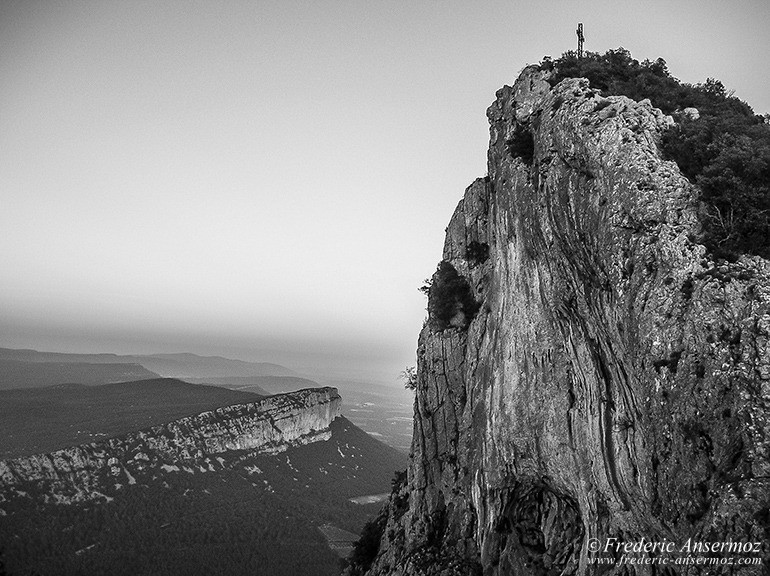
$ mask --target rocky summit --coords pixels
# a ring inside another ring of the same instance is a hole
[[[660,134],[674,121],[645,100],[638,102],[622,96],[603,97],[583,79],[567,79],[551,87],[546,70],[526,67],[513,86],[500,89],[487,113],[491,128],[487,176],[468,187],[448,226],[442,260],[429,288],[428,319],[419,337],[413,444],[406,485],[391,496],[378,553],[367,573],[374,575],[410,575],[763,574],[768,565],[770,466],[767,425],[770,390],[770,264],[762,258],[743,256],[733,263],[714,259],[700,243],[698,191],[658,149]],[[727,542],[761,543],[762,552],[690,554],[694,544]],[[637,553],[638,564],[623,559],[623,545],[661,541],[667,548]],[[700,557],[731,557],[735,563],[693,564]]]

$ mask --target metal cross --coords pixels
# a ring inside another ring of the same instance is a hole
[[[576,32],[578,39],[578,47],[577,54],[578,58],[581,58],[583,54],[583,45],[584,41],[583,28],[583,24],[578,22],[578,27]]]

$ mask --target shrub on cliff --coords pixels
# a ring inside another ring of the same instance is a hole
[[[416,390],[418,382],[418,378],[417,371],[415,366],[405,368],[399,375],[404,384],[405,389],[410,390]]]
[[[518,124],[510,138],[506,140],[506,145],[510,154],[514,157],[521,158],[526,165],[531,165],[534,157],[534,140],[532,132],[527,128]]]
[[[683,173],[700,187],[703,206],[701,217],[705,234],[704,243],[717,256],[733,260],[739,253],[750,253],[770,258],[770,127],[748,111],[742,111],[740,106],[733,106],[721,83],[716,82],[699,89],[711,92],[715,99],[724,98],[725,105],[703,110],[699,119],[681,118],[678,124],[665,132],[662,139],[662,149],[667,156],[677,162]]]
[[[660,58],[654,61],[645,60],[641,63],[633,59],[627,50],[620,48],[616,50],[610,50],[603,54],[588,52],[580,59],[575,52],[568,52],[554,62],[546,61],[540,66],[553,68],[553,74],[548,81],[553,85],[566,78],[582,77],[588,79],[592,86],[602,91],[603,95],[625,95],[636,100],[651,98],[650,94],[654,93],[656,97],[654,104],[666,113],[671,113],[680,105],[681,95],[681,84],[669,74],[665,61]]]
[[[445,330],[451,327],[466,328],[478,311],[480,306],[475,300],[470,286],[464,277],[459,274],[452,264],[442,260],[432,278],[421,290],[428,295],[428,304],[429,322],[435,330]]]
[[[365,526],[348,559],[349,565],[345,573],[348,576],[360,576],[366,573],[372,565],[379,551],[380,542],[386,527],[388,516],[388,507],[384,506],[376,517],[369,521]]]
[[[406,470],[401,471],[397,470],[391,482],[391,497],[388,504],[382,507],[377,516],[368,521],[364,527],[358,541],[354,545],[353,550],[348,558],[348,567],[344,572],[344,576],[361,576],[371,567],[379,552],[380,543],[386,527],[391,503],[393,507],[394,517],[397,522],[408,509],[408,494],[402,494],[408,483]]]
[[[664,133],[660,144],[664,155],[677,163],[684,174],[701,189],[702,209],[699,216],[704,230],[702,241],[715,256],[733,259],[740,253],[748,253],[770,258],[770,126],[765,118],[755,115],[750,106],[727,92],[721,82],[710,78],[703,84],[692,85],[680,82],[670,74],[663,59],[639,61],[633,59],[628,51],[621,48],[601,54],[589,52],[579,59],[575,52],[568,52],[556,60],[545,59],[540,67],[552,71],[550,82],[554,85],[566,77],[584,77],[605,95],[624,95],[636,100],[647,98],[665,113],[675,115],[678,123]],[[698,108],[698,118],[683,113],[684,108]]]
[[[479,242],[475,240],[469,242],[466,248],[466,252],[465,257],[468,262],[474,264],[481,264],[488,260],[489,256],[489,245],[484,242]]]

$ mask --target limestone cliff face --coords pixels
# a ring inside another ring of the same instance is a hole
[[[228,406],[104,441],[69,448],[50,453],[0,461],[0,505],[20,492],[40,492],[51,495],[59,502],[72,502],[104,497],[99,490],[102,486],[118,482],[133,483],[137,473],[153,468],[186,466],[191,469],[211,467],[211,458],[230,451],[281,452],[290,446],[328,439],[331,434],[328,426],[340,414],[341,400],[336,388],[308,389],[269,397],[253,403]]]
[[[478,305],[475,312],[456,300],[456,314],[447,324],[430,317],[419,338],[413,448],[409,469],[408,510],[401,506],[406,494],[394,495],[379,555],[369,574],[385,575],[454,574],[761,574],[766,566],[683,567],[592,565],[591,539],[641,540],[768,541],[770,468],[767,422],[770,399],[770,265],[765,259],[744,257],[735,263],[715,262],[698,242],[697,193],[672,162],[662,161],[655,142],[672,120],[644,101],[598,96],[583,79],[568,79],[551,88],[543,72],[532,66],[524,70],[514,86],[501,89],[487,113],[491,125],[487,177],[471,184],[448,225],[443,257],[467,283]]]

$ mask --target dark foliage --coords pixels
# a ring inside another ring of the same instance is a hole
[[[61,385],[53,387],[0,390],[0,459],[53,451],[114,436],[224,406],[258,401],[261,396],[248,392],[232,390],[220,387],[192,384],[174,379],[156,379],[93,386]]]
[[[510,154],[514,157],[521,158],[526,165],[531,165],[534,157],[534,140],[532,132],[526,127],[521,125],[517,125],[510,139],[506,140],[506,145]]]
[[[694,282],[692,278],[687,278],[684,282],[681,287],[681,292],[685,300],[689,300],[691,297],[694,290]]]
[[[349,565],[348,575],[353,576],[361,576],[371,567],[379,551],[380,545],[388,520],[389,505],[385,504],[380,511],[378,515],[369,521],[362,530],[361,535],[348,559]],[[391,482],[391,496],[397,513],[404,514],[408,505],[408,496],[401,496],[400,493],[407,483],[407,471],[396,471]]]
[[[480,307],[475,300],[468,282],[457,271],[452,264],[442,260],[430,283],[423,287],[423,291],[428,293],[428,305],[429,321],[435,330],[444,330],[450,327],[465,328],[470,323]]]
[[[479,264],[485,262],[489,257],[489,244],[480,242],[474,240],[469,243],[466,248],[466,259],[470,262]]]
[[[372,565],[379,551],[380,543],[382,537],[384,533],[387,522],[387,513],[388,509],[386,505],[375,518],[366,523],[362,531],[361,535],[354,548],[349,558],[351,576],[363,575]]]
[[[653,366],[656,372],[660,373],[661,369],[665,367],[673,374],[677,374],[679,362],[681,358],[682,352],[680,349],[671,353],[671,355],[667,358],[657,360],[653,362]]]
[[[180,471],[165,472],[153,466],[134,474],[136,485],[115,478],[124,485],[119,489],[111,482],[100,488],[114,500],[66,505],[45,504],[41,486],[31,482],[22,488],[30,497],[8,499],[2,506],[8,515],[0,516],[0,544],[5,548],[2,558],[10,575],[72,576],[153,574],[159,576],[231,576],[260,574],[282,576],[305,574],[328,576],[340,574],[339,558],[329,547],[319,527],[330,525],[356,535],[369,517],[376,513],[376,505],[351,503],[350,497],[387,491],[391,471],[403,465],[405,457],[376,440],[341,417],[332,423],[332,439],[292,448],[278,455],[224,453],[225,467],[212,459],[178,462]]]
[[[592,87],[599,89],[605,95],[625,95],[636,100],[651,98],[652,93],[660,96],[652,103],[665,112],[670,113],[680,106],[680,83],[670,75],[663,59],[652,61],[646,60],[641,63],[633,59],[628,51],[621,48],[601,54],[588,52],[581,58],[574,52],[568,52],[555,61],[541,64],[544,68],[551,66],[554,72],[548,82],[554,85],[566,78],[582,77],[588,79]],[[695,104],[684,104],[690,106]]]
[[[692,85],[680,82],[670,74],[663,59],[639,61],[633,59],[628,51],[621,48],[601,54],[588,52],[582,59],[571,51],[554,61],[544,60],[540,68],[553,71],[550,82],[554,84],[568,77],[584,77],[605,95],[625,95],[636,100],[647,98],[665,113],[675,115],[678,123],[663,134],[661,148],[667,158],[675,161],[686,176],[700,188],[702,205],[700,218],[704,231],[702,241],[715,256],[732,260],[742,253],[756,254],[766,258],[770,257],[770,126],[765,119],[754,114],[750,106],[727,92],[721,82],[710,78],[703,84]],[[699,118],[692,118],[681,112],[688,107],[698,108]]]
[[[394,477],[391,481],[391,485],[392,493],[398,493],[407,483],[407,474],[406,469],[402,471],[396,471]]]
[[[396,471],[395,475],[391,483],[391,490],[393,506],[395,511],[394,515],[397,520],[408,510],[409,493],[404,490],[408,484],[407,470],[402,471]]]

